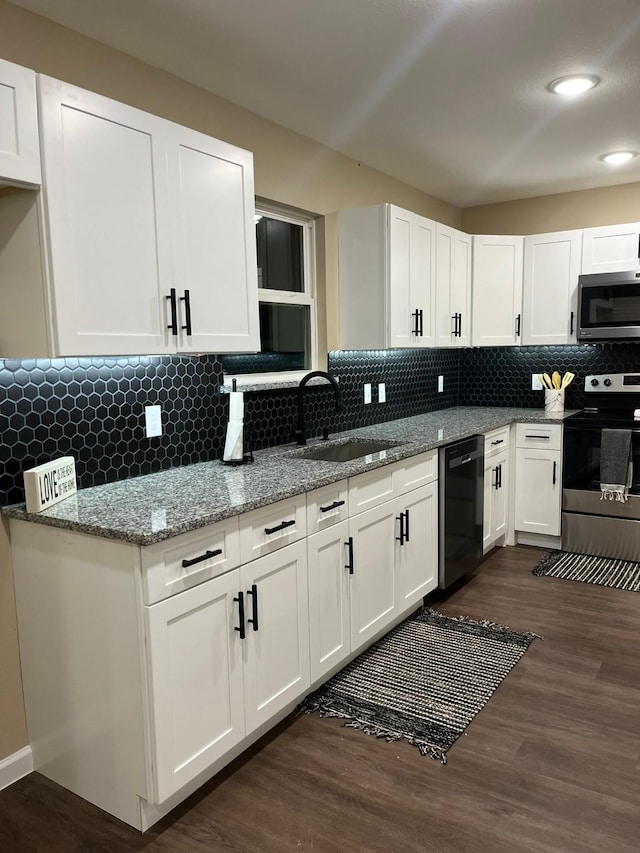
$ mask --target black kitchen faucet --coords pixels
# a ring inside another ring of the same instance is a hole
[[[306,445],[306,431],[303,406],[304,390],[309,380],[316,377],[324,377],[332,386],[334,391],[336,404],[336,412],[342,411],[342,402],[340,390],[335,378],[327,372],[316,370],[308,373],[301,379],[298,388],[298,411],[297,428],[295,434],[296,440],[298,445]]]

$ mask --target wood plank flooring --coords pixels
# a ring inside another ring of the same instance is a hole
[[[530,571],[542,554],[534,548],[501,548],[462,586],[449,595],[436,594],[432,605],[445,614],[484,618],[541,634],[450,752],[447,766],[422,756],[408,744],[387,743],[343,727],[339,721],[306,716],[288,720],[143,836],[36,773],[0,793],[0,852],[5,853],[134,853],[217,853],[224,850],[245,853],[423,853],[636,853],[640,848],[640,594],[533,576]]]

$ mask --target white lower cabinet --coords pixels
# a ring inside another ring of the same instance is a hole
[[[500,539],[506,535],[508,529],[509,489],[509,456],[507,451],[493,457],[485,457],[484,480],[483,552],[485,553]]]
[[[149,679],[151,744],[155,801],[162,802],[222,756],[245,737],[244,697],[242,647],[235,629],[238,624],[237,598],[240,587],[240,571],[236,569],[144,609],[145,615]]]
[[[309,663],[306,554],[304,542],[299,542],[146,608],[146,643],[149,675],[152,766],[156,802],[163,802],[215,762],[239,742],[301,694],[310,684]]]
[[[562,465],[562,425],[517,424],[516,429],[516,458],[514,528],[518,531],[549,536],[559,536],[561,531]]]
[[[395,562],[397,594],[400,609],[418,602],[426,595],[435,589],[438,583],[438,485],[437,481],[402,496],[396,502],[398,523],[400,530],[395,542]]]
[[[244,595],[246,634],[244,649],[245,733],[249,734],[302,694],[310,685],[308,605],[306,543],[303,540],[242,566],[240,571],[241,589]]]

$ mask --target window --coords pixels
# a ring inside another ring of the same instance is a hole
[[[257,206],[255,216],[261,352],[254,355],[226,355],[221,358],[226,382],[235,376],[241,383],[296,379],[316,366],[315,274],[315,234],[313,218],[296,213]]]

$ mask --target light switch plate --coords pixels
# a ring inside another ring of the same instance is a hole
[[[372,401],[372,387],[371,383],[364,383],[364,403],[369,405]]]
[[[378,403],[382,403],[386,402],[386,388],[385,383],[378,383]]]
[[[531,374],[531,390],[542,390],[543,388],[539,378],[539,374]]]
[[[151,406],[145,406],[145,433],[147,438],[162,436],[162,430],[161,405],[153,405]]]
[[[443,392],[444,388],[444,376],[439,374],[438,379],[438,392]]]

